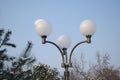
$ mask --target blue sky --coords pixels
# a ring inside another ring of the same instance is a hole
[[[82,21],[86,19],[90,19],[94,21],[95,22],[97,26],[97,30],[95,34],[92,38],[92,43],[88,45],[89,44],[85,44],[81,45],[75,50],[74,55],[78,58],[77,56],[80,56],[80,53],[83,52],[86,60],[89,64],[89,62],[94,62],[96,59],[95,55],[98,50],[101,54],[108,53],[109,53],[111,57],[111,64],[116,66],[116,67],[120,66],[120,35],[119,37],[120,31],[120,0],[18,0],[0,0],[0,28],[8,29],[12,30],[13,33],[11,37],[11,41],[15,43],[16,43],[17,47],[16,50],[15,50],[11,48],[9,49],[12,56],[13,55],[18,56],[23,50],[27,43],[27,41],[32,41],[34,45],[32,51],[32,52],[36,57],[39,61],[49,65],[53,67],[58,67],[56,68],[61,69],[60,64],[61,66],[61,56],[58,50],[53,46],[47,44],[45,45],[41,44],[41,39],[36,33],[34,24],[35,20],[40,19],[44,19],[48,21],[52,24],[52,30],[53,28],[52,34],[46,39],[56,42],[57,38],[61,35],[64,34],[68,35],[71,39],[72,43],[70,49],[69,47],[68,52],[71,50],[72,46],[76,44],[78,42],[85,39],[85,37],[81,35],[79,30],[79,26]]]

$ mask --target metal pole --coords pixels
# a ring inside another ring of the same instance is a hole
[[[69,65],[66,64],[65,67],[64,75],[65,79],[63,80],[69,80],[69,72],[68,68],[69,70]]]

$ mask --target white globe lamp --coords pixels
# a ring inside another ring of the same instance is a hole
[[[80,25],[80,32],[85,36],[92,36],[96,31],[96,26],[94,22],[90,20],[84,20]]]
[[[58,38],[57,43],[60,48],[65,49],[66,47],[66,49],[70,46],[71,42],[70,38],[66,35],[62,35]]]
[[[49,24],[46,20],[40,19],[39,19],[35,21],[35,29],[38,35],[42,37],[42,36],[46,36],[47,38],[48,34],[49,36],[52,30],[51,25],[52,24]]]

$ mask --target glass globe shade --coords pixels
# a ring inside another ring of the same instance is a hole
[[[52,29],[50,24],[46,21],[42,19],[39,19],[35,21],[35,29],[38,35],[43,36],[47,36],[51,33]]]
[[[64,48],[68,48],[70,46],[71,42],[70,38],[69,37],[65,35],[61,35],[58,39],[57,42],[58,46],[63,49]]]
[[[84,20],[80,25],[80,32],[85,36],[89,35],[93,35],[96,31],[96,26],[94,22],[90,20]]]

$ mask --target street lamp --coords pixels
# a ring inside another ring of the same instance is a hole
[[[72,49],[70,52],[70,53],[69,57],[67,54],[67,50],[70,45],[71,42],[69,37],[65,35],[60,36],[57,41],[57,43],[55,43],[51,41],[46,40],[47,36],[49,36],[52,30],[51,25],[51,24],[47,22],[48,21],[41,19],[39,19],[35,21],[35,28],[38,35],[41,36],[42,40],[42,44],[50,43],[51,44],[58,48],[59,52],[60,51],[62,58],[62,60],[61,67],[65,69],[64,73],[65,79],[65,80],[69,80],[69,67],[72,67],[71,57],[72,57],[73,52],[77,46],[83,43],[91,43],[91,36],[95,33],[96,29],[96,25],[90,20],[84,20],[80,25],[80,30],[82,34],[86,37],[86,40],[78,42]]]

